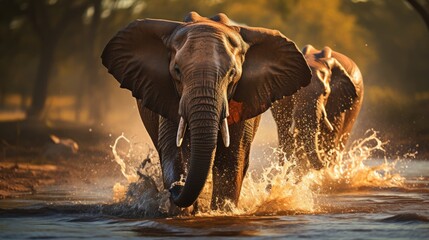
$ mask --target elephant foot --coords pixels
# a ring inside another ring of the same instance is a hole
[[[196,215],[199,211],[199,205],[198,200],[194,202],[193,207],[191,214],[194,215]]]
[[[227,198],[223,198],[215,197],[214,201],[211,202],[211,210],[216,211],[227,212],[231,212],[237,207],[238,199],[236,200],[231,199]]]

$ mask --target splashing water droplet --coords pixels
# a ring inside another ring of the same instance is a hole
[[[124,133],[122,133],[122,135],[118,137],[115,141],[113,146],[111,146],[113,155],[114,155],[114,159],[119,165],[121,169],[121,171],[124,176],[128,181],[129,183],[134,182],[138,179],[138,176],[134,173],[127,173],[127,166],[124,161],[118,153],[117,150],[117,146],[120,140],[122,139],[126,141],[128,143],[130,143],[130,140],[124,136]],[[130,145],[130,146],[127,156],[129,156],[131,151],[132,151],[131,144]]]
[[[111,147],[115,162],[120,166],[122,174],[127,180],[127,184],[116,183],[113,189],[113,200],[118,203],[117,210],[123,215],[129,216],[150,217],[167,216],[176,215],[181,212],[179,208],[171,204],[169,199],[170,193],[163,188],[163,184],[159,160],[152,148],[144,149],[136,149],[128,138],[122,133],[115,141]],[[128,151],[122,155],[118,151],[118,144],[120,140],[124,140],[129,146]],[[129,159],[128,164],[124,159]],[[142,159],[145,155],[146,157]]]
[[[231,202],[226,202],[225,209],[231,210],[226,212],[218,210],[214,211],[209,210],[210,196],[211,177],[210,176],[203,192],[199,206],[203,205],[196,216],[244,215],[266,215],[316,213],[331,211],[329,200],[324,199],[325,194],[335,194],[355,191],[364,188],[386,188],[403,186],[405,179],[394,169],[399,160],[389,161],[385,158],[383,162],[377,165],[378,161],[371,158],[376,151],[384,151],[383,147],[386,143],[381,141],[377,136],[377,132],[372,130],[366,133],[367,137],[358,140],[353,143],[348,151],[336,152],[336,159],[332,160],[324,169],[318,171],[309,169],[305,171],[297,171],[297,160],[295,156],[279,161],[278,157],[281,150],[275,149],[264,158],[271,162],[267,167],[263,167],[249,171],[244,179],[238,206],[234,206]],[[142,162],[139,167],[133,168],[127,165],[116,149],[118,141],[122,139],[132,146],[131,142],[123,134],[116,139],[112,151],[116,161],[120,166],[122,172],[130,185],[124,186],[118,183],[114,187],[114,199],[119,202],[124,212],[147,217],[168,216],[185,213],[170,202],[170,194],[163,186],[162,176],[158,157],[153,149],[145,150],[150,154],[144,154],[130,147],[127,156],[133,158],[135,163]],[[136,170],[131,174],[127,167]],[[138,157],[147,155],[145,159]]]

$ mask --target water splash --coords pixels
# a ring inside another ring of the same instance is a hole
[[[309,213],[317,211],[315,201],[315,194],[312,190],[311,181],[303,180],[299,182],[298,175],[291,171],[295,165],[291,162],[286,162],[283,166],[277,161],[264,168],[260,175],[256,169],[247,175],[244,181],[238,208],[242,214],[290,214]],[[272,159],[275,157],[271,155]]]
[[[257,171],[248,174],[244,182],[240,202],[238,208],[244,210],[244,213],[251,214],[289,214],[326,212],[326,204],[322,203],[321,198],[327,194],[335,194],[356,191],[363,188],[383,188],[402,187],[406,179],[401,176],[395,168],[399,159],[395,161],[388,161],[386,157],[381,164],[376,165],[377,160],[371,158],[376,151],[384,151],[383,147],[386,143],[381,141],[377,136],[377,132],[371,130],[366,133],[366,137],[358,140],[353,143],[349,151],[337,152],[337,159],[322,170],[310,170],[305,173],[298,171],[294,171],[297,160],[293,155],[289,161],[285,160],[285,165],[281,166],[277,163],[273,163],[268,167],[264,168],[262,174],[257,174]],[[273,159],[278,154],[278,150],[274,148],[273,155],[268,158]]]
[[[405,180],[396,169],[396,165],[400,160],[399,158],[393,161],[388,161],[386,156],[381,164],[371,166],[375,159],[371,158],[374,152],[379,151],[385,152],[384,147],[388,142],[382,142],[377,136],[377,131],[370,130],[366,132],[367,137],[356,141],[352,145],[349,151],[337,152],[338,158],[315,176],[315,183],[323,193],[332,193],[346,191],[351,191],[366,187],[377,187],[381,188],[402,187]]]
[[[127,142],[129,146],[128,151],[127,151],[125,156],[129,158],[131,155],[133,151],[132,144],[130,144],[130,140],[124,136],[123,132],[122,135],[117,138],[114,143],[113,146],[110,146],[112,150],[113,156],[114,154],[114,160],[117,162],[120,167],[123,175],[128,181],[129,182],[135,182],[138,178],[133,167],[131,171],[127,170],[130,168],[125,162],[118,152],[118,143],[122,140],[126,141]]]
[[[156,154],[155,150],[147,146],[147,148],[139,147],[133,147],[134,144],[122,134],[115,141],[111,147],[115,162],[117,162],[121,169],[123,175],[127,181],[126,183],[117,182],[113,188],[113,200],[117,203],[115,211],[121,215],[133,216],[152,217],[175,215],[181,210],[171,204],[169,198],[170,194],[167,190],[163,189],[161,170],[158,156]],[[120,151],[118,144],[122,139],[128,147],[123,147],[127,150]]]
[[[395,168],[398,161],[388,161],[386,157],[381,164],[376,164],[377,160],[371,159],[375,151],[384,151],[383,146],[387,144],[379,139],[376,132],[372,130],[366,133],[366,137],[356,141],[351,145],[350,150],[336,153],[337,159],[321,170],[308,170],[304,173],[296,170],[296,163],[297,159],[293,157],[281,165],[278,159],[279,154],[278,149],[273,149],[272,153],[265,157],[270,162],[268,166],[248,172],[244,180],[238,206],[228,202],[226,208],[232,210],[227,212],[208,210],[208,206],[203,207],[196,215],[201,216],[240,215],[270,215],[299,214],[327,212],[327,204],[321,200],[327,194],[335,194],[356,191],[363,188],[383,188],[402,187],[405,180]],[[125,186],[116,184],[114,188],[114,198],[119,202],[121,206],[134,214],[138,212],[140,216],[168,216],[189,213],[176,207],[169,201],[169,192],[163,188],[159,160],[154,151],[149,149],[145,158],[141,159],[144,154],[131,147],[127,153],[121,157],[116,149],[118,141],[122,139],[131,145],[133,144],[122,134],[112,147],[116,162],[121,166],[121,170],[129,185]],[[127,172],[128,167],[123,159],[125,157],[131,157],[135,159],[134,163],[142,162],[142,164],[129,168],[136,169],[135,173]],[[199,205],[208,205],[210,188],[211,181],[208,181],[205,191],[205,201],[201,201]]]

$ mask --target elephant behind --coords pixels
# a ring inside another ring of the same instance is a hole
[[[299,89],[310,82],[311,72],[303,56],[294,43],[277,31],[268,29],[234,25],[223,13],[210,18],[202,17],[193,11],[182,22],[153,19],[136,20],[120,31],[112,38],[103,51],[102,58],[103,64],[120,83],[121,87],[129,89],[137,100],[141,118],[159,154],[165,188],[170,190],[172,200],[178,207],[188,207],[195,202],[204,186],[210,171],[212,170],[213,184],[211,208],[223,207],[227,199],[237,205],[243,179],[249,163],[250,146],[259,124],[260,114],[267,110],[274,101],[293,94]],[[182,176],[186,179],[183,183]]]
[[[298,165],[305,166],[307,159],[313,168],[319,169],[336,158],[336,151],[342,151],[346,144],[353,126],[361,108],[364,90],[362,76],[358,67],[350,58],[327,47],[317,51],[312,45],[306,45],[302,51],[312,72],[311,83],[291,97],[286,97],[273,105],[272,111],[277,127],[279,139],[279,147],[282,148],[288,158],[295,153],[299,160]]]

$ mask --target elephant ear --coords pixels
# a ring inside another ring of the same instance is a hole
[[[136,20],[118,32],[107,44],[101,56],[103,64],[113,76],[117,79],[120,84],[121,88],[125,88],[131,91],[134,97],[141,100],[141,105],[169,119],[176,119],[177,115],[179,100],[169,72],[169,53],[165,44],[166,41],[174,30],[183,23],[170,21],[150,19]]]
[[[331,69],[331,79],[330,84],[331,92],[329,96],[327,104],[327,108],[331,111],[339,112],[343,112],[350,109],[353,103],[356,99],[358,97],[355,85],[354,85],[351,77],[342,65],[336,58],[331,58],[326,61],[328,65]]]
[[[246,54],[242,69],[242,75],[239,81],[233,98],[230,102],[230,116],[229,123],[236,122],[254,117],[266,111],[275,101],[291,95],[300,89],[310,83],[311,76],[311,72],[302,54],[293,42],[277,31],[263,28],[239,27],[242,38],[250,46]]]

